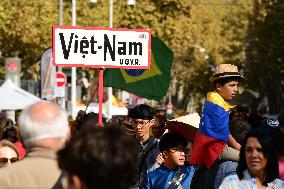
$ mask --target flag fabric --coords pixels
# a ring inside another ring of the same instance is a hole
[[[207,96],[207,100],[204,105],[203,112],[199,128],[197,132],[195,137],[195,141],[193,145],[193,150],[190,158],[189,163],[194,165],[201,164],[205,165],[209,169],[222,152],[226,145],[228,141],[230,132],[229,131],[229,110],[234,107],[225,102],[223,98],[216,92],[210,92]]]
[[[152,37],[151,59],[151,67],[149,70],[139,69],[106,69],[104,72],[104,87],[110,87],[119,88],[139,96],[149,99],[159,100],[166,95],[170,83],[171,77],[170,73],[173,59],[173,52],[159,39],[155,37]]]

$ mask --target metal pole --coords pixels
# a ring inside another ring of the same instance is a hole
[[[62,26],[63,24],[63,0],[59,0],[59,19],[58,17],[59,21],[59,26]]]
[[[109,27],[112,28],[113,26],[113,0],[109,0]]]
[[[74,120],[76,116],[76,109],[75,111],[76,105],[76,67],[72,67],[72,71],[71,76],[72,77],[71,82],[71,115]],[[72,26],[76,26],[76,0],[72,0]]]
[[[112,96],[113,92],[112,87],[108,87],[108,117],[110,120],[112,116],[111,112],[112,104]],[[113,0],[109,0],[109,28],[112,28],[113,26]]]
[[[59,0],[59,9],[58,22],[59,26],[62,26],[63,24],[63,0]],[[65,95],[62,97],[58,97],[57,101],[58,105],[59,103],[60,105],[63,109],[67,108],[65,107],[66,103],[66,93],[64,92]],[[62,67],[58,67],[57,71],[60,72],[62,72]],[[65,86],[64,89],[65,91]]]
[[[63,24],[63,0],[59,0],[59,9],[58,22],[59,26],[62,26]],[[62,72],[62,67],[58,67],[58,71],[61,72]]]

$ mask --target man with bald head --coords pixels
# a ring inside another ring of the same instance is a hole
[[[52,188],[56,183],[60,177],[61,173],[57,165],[57,161],[56,152],[64,147],[64,145],[70,133],[68,125],[67,113],[56,104],[44,101],[40,101],[24,109],[21,113],[18,122],[20,128],[20,132],[24,140],[27,151],[27,155],[24,159],[13,164],[11,166],[0,169],[0,188],[10,189],[9,188],[17,189],[27,188],[31,189]]]

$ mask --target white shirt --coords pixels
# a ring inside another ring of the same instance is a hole
[[[256,183],[256,179],[251,176],[248,171],[249,170],[246,170],[243,172],[244,178],[240,180],[236,174],[228,176],[224,179],[219,189],[258,189]],[[284,189],[284,182],[278,179],[276,179],[272,182],[268,183],[268,186],[265,188],[268,189]]]

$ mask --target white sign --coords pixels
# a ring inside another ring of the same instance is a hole
[[[150,69],[151,55],[150,48],[151,50],[151,39],[150,30],[146,29],[127,29],[105,28],[77,27],[75,26],[53,26],[52,46],[53,52],[53,64],[57,66],[76,67],[110,68],[146,69]]]

